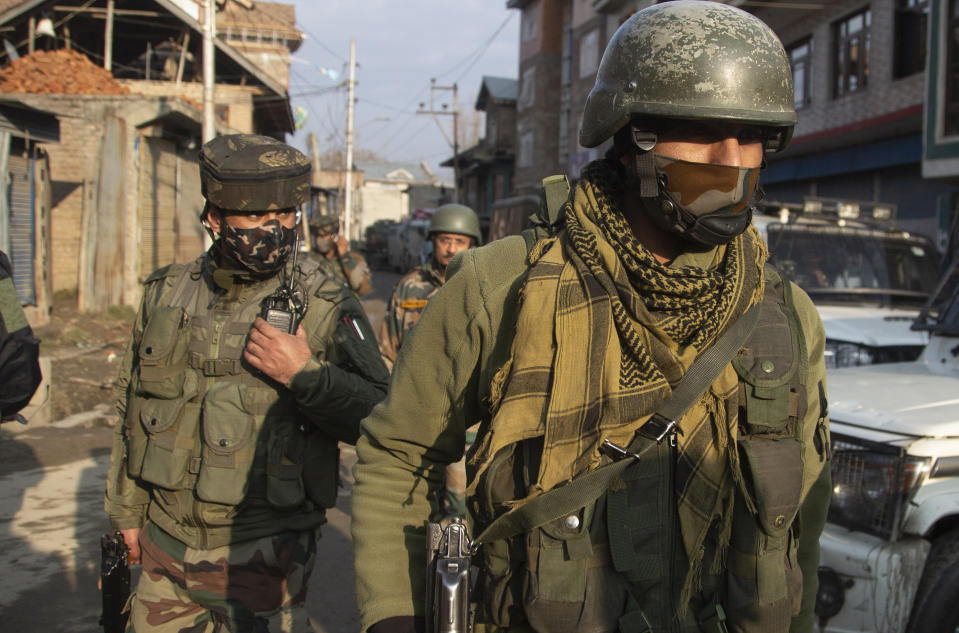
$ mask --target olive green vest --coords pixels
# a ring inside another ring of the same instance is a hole
[[[231,508],[243,502],[243,508],[262,508],[261,514],[298,510],[318,513],[318,523],[322,521],[322,510],[335,504],[338,467],[337,442],[303,421],[290,391],[249,366],[242,358],[251,324],[260,313],[262,300],[277,289],[279,279],[254,284],[235,301],[227,302],[213,291],[208,272],[199,260],[186,266],[174,266],[157,272],[148,282],[171,276],[157,300],[147,308],[145,327],[139,344],[125,420],[128,440],[128,473],[160,490],[189,491],[203,504],[188,519],[218,525],[230,524]],[[297,282],[308,299],[322,292],[327,276],[308,260],[298,265]],[[150,515],[166,532],[176,535],[176,523],[188,512],[162,494],[154,494],[153,503],[171,506]],[[318,349],[318,327],[321,316],[310,310],[302,321],[312,349]]]
[[[806,403],[807,349],[788,283],[767,265],[765,294],[757,325],[732,363],[739,377],[739,452],[757,511],[754,516],[738,493],[731,541],[724,558],[725,570],[710,569],[718,542],[718,520],[706,537],[701,590],[694,593],[683,617],[675,610],[688,568],[676,506],[676,448],[666,441],[628,469],[597,503],[513,539],[485,544],[481,551],[483,574],[480,619],[504,629],[525,623],[540,633],[619,632],[721,633],[727,630],[755,633],[787,632],[792,615],[798,613],[803,581],[795,553],[799,526],[795,520],[802,499],[814,482],[822,464],[805,466],[802,424],[808,405],[825,409],[824,403]],[[537,473],[543,438],[535,438],[498,452],[478,483],[477,494],[471,503],[478,533],[508,507],[508,500],[524,498]],[[821,427],[816,433],[818,454],[825,432]]]

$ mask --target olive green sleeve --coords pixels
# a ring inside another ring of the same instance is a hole
[[[799,512],[799,526],[798,561],[803,573],[803,593],[800,613],[791,622],[790,633],[813,633],[815,624],[814,608],[818,584],[818,571],[820,555],[819,539],[824,527],[832,490],[828,444],[829,440],[826,395],[826,374],[824,358],[825,334],[819,314],[809,297],[793,283],[792,288],[793,298],[805,339],[808,354],[807,407],[804,424],[806,446],[804,488],[808,491]]]
[[[315,356],[293,377],[287,386],[292,392],[301,410],[317,426],[332,437],[351,444],[357,442],[360,421],[386,396],[389,374],[382,360],[372,328],[359,302],[351,293],[330,307],[319,328],[323,334],[317,338],[322,342],[313,350]]]
[[[358,462],[354,469],[356,482],[353,494],[353,533],[359,606],[364,629],[391,616],[423,615],[425,568],[425,521],[437,511],[436,492],[443,483],[445,466],[460,459],[465,449],[465,430],[481,418],[480,368],[496,336],[491,327],[491,318],[474,273],[469,269],[455,275],[433,296],[417,326],[408,333],[394,366],[389,396],[363,423],[357,448]],[[471,267],[472,255],[463,269]]]

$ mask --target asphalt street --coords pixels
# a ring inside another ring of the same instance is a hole
[[[21,632],[94,633],[99,630],[100,598],[96,583],[99,565],[99,536],[110,529],[103,507],[103,493],[113,431],[102,423],[90,423],[103,416],[80,414],[42,426],[6,424],[0,429],[0,619],[0,630]],[[358,631],[359,622],[355,604],[351,541],[349,529],[352,482],[351,468],[356,458],[352,447],[341,447],[341,488],[336,507],[327,512],[329,521],[323,528],[307,603],[316,633],[345,633]],[[362,300],[374,328],[378,330],[389,294],[399,275],[377,271],[374,275],[374,291]],[[69,385],[53,385],[52,389],[69,389]]]

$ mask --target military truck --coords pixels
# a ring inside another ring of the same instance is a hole
[[[821,630],[830,633],[869,632],[880,633],[953,633],[959,629],[959,261],[954,262],[914,324],[915,330],[929,335],[929,342],[917,361],[852,367],[830,371],[828,379],[831,432],[831,469],[834,493],[821,543],[820,587],[815,607]]]
[[[767,241],[773,263],[788,277],[807,292],[820,312],[825,328],[827,340],[826,359],[829,368],[915,360],[924,349],[927,333],[910,330],[910,326],[929,297],[940,275],[937,251],[929,239],[897,229],[895,222],[896,206],[889,204],[846,201],[826,198],[807,198],[801,203],[761,202],[753,221]]]

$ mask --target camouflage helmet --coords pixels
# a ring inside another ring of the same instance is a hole
[[[682,0],[653,5],[631,16],[615,33],[606,48],[584,111],[578,142],[585,147],[595,147],[612,136],[635,116],[687,119],[723,119],[773,128],[775,133],[766,144],[768,149],[778,151],[786,147],[797,119],[794,106],[791,67],[782,44],[771,28],[753,15],[728,5],[710,1]]]
[[[254,212],[292,208],[303,204],[310,196],[311,166],[310,160],[295,148],[269,137],[249,134],[217,136],[202,146],[199,157],[202,194],[210,204],[223,209]]]
[[[465,235],[475,239],[478,246],[481,242],[479,222],[477,214],[469,207],[461,204],[450,203],[441,206],[436,210],[431,219],[427,236],[431,238],[434,233],[449,233]]]
[[[340,224],[338,216],[333,214],[322,214],[314,217],[310,220],[309,225],[310,230],[315,235],[325,230],[329,230],[330,233],[338,233]]]

